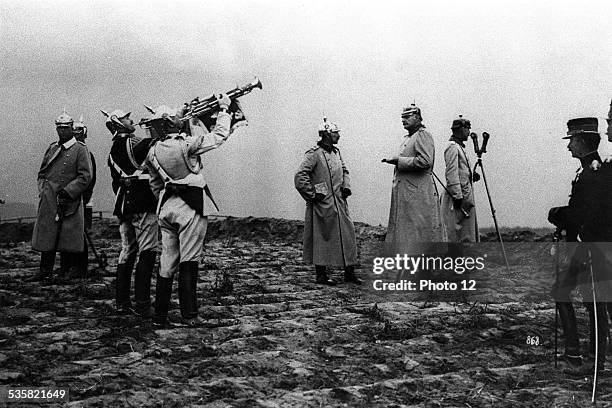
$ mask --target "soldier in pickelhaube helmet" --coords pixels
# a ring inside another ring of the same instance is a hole
[[[316,146],[306,151],[305,156],[294,177],[295,187],[306,201],[303,247],[303,262],[315,265],[316,283],[330,285],[337,284],[328,275],[326,266],[344,267],[344,282],[361,284],[362,280],[355,275],[355,267],[358,263],[354,225],[349,213],[347,199],[352,194],[349,173],[339,150],[336,146],[340,137],[338,126],[325,118],[319,128],[319,135],[321,139]]]
[[[106,125],[113,137],[111,149],[108,158],[108,163],[112,179],[112,188],[116,198],[113,214],[117,217],[120,223],[119,229],[122,242],[122,246],[116,269],[116,310],[119,315],[134,313],[144,318],[151,318],[151,301],[150,290],[152,273],[156,262],[158,241],[158,226],[156,213],[156,199],[150,188],[148,171],[143,164],[150,147],[156,141],[151,138],[144,138],[134,135],[135,128],[129,112],[115,110],[110,113],[102,112],[107,118]],[[137,257],[137,262],[134,280],[135,307],[133,310],[130,298],[132,273]]]
[[[232,100],[223,93],[217,100],[220,108],[216,120],[216,124],[209,133],[205,132],[197,136],[191,136],[181,132],[183,128],[182,113],[165,106],[161,106],[154,110],[154,115],[143,123],[160,136],[160,140],[150,149],[146,161],[151,177],[150,183],[153,193],[159,198],[158,207],[158,216],[162,239],[162,253],[160,259],[160,267],[156,285],[154,326],[165,327],[169,325],[168,314],[174,276],[178,270],[178,291],[182,322],[191,328],[202,323],[198,315],[197,290],[198,271],[208,222],[208,216],[216,213],[218,209],[202,172],[203,168],[201,155],[222,145],[230,135],[231,115],[226,112]]]
[[[458,119],[454,119],[451,127],[452,135],[444,153],[446,168],[445,174],[447,187],[442,199],[442,213],[448,241],[457,243],[478,241],[478,236],[473,185],[475,173],[473,173],[465,149],[465,143],[470,135],[471,122],[460,115]]]
[[[569,267],[561,269],[557,275],[551,294],[556,302],[565,338],[565,352],[560,358],[572,367],[576,368],[582,365],[582,361],[577,330],[576,318],[570,294],[573,289],[578,288],[591,318],[591,330],[589,354],[595,352],[595,314],[597,318],[599,351],[597,366],[598,370],[604,370],[607,330],[608,325],[605,304],[612,295],[612,279],[610,272],[612,265],[609,260],[612,240],[612,164],[602,162],[597,150],[600,142],[597,118],[588,117],[568,120],[568,131],[565,139],[569,139],[568,149],[574,158],[579,159],[581,165],[573,182],[568,206],[552,208],[549,213],[549,221],[555,225],[559,231],[566,231],[566,239],[573,250],[573,255]],[[595,306],[593,297],[595,291]]]
[[[93,202],[92,198],[96,180],[96,164],[94,155],[90,152],[90,157],[92,168],[92,180],[88,187],[83,194],[84,214],[84,221],[85,229],[91,230],[93,214]],[[84,248],[83,252],[75,254],[74,259],[67,262],[74,264],[77,276],[82,277],[86,275],[88,266],[88,250],[87,239],[84,239]],[[76,140],[85,144],[88,129],[83,122],[83,115],[81,115],[78,121],[73,123],[73,133]],[[62,253],[61,262],[64,262],[64,257]]]
[[[91,166],[89,153],[84,143],[78,141],[74,138],[72,126],[74,120],[64,111],[55,121],[59,140],[51,144],[45,153],[38,175],[38,182],[39,202],[37,219],[34,228],[32,242],[33,249],[41,252],[41,261],[39,274],[28,280],[32,281],[51,279],[55,258],[57,251],[71,253],[82,252],[84,245],[84,212],[82,196],[91,181]],[[68,270],[62,270],[63,275],[67,274]]]
[[[386,241],[386,245],[394,251],[401,252],[420,253],[428,247],[427,243],[438,242],[443,242],[445,238],[444,230],[442,226],[438,193],[432,173],[434,167],[435,153],[434,141],[432,135],[425,129],[420,108],[413,104],[403,109],[401,116],[403,127],[409,133],[405,135],[397,155],[381,160],[394,166],[394,171],[390,211]]]

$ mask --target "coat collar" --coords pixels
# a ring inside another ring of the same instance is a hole
[[[321,148],[329,153],[335,152],[338,150],[335,146],[331,146],[331,149],[329,146],[325,145],[320,141],[316,144]]]
[[[69,149],[76,143],[76,139],[73,137],[72,138],[63,144],[61,146],[65,149]]]

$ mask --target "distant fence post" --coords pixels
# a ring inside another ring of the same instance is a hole
[[[100,221],[101,220],[103,216],[102,215],[103,212],[102,211],[98,211],[99,217]]]

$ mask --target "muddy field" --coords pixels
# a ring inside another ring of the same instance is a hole
[[[4,227],[0,249],[0,385],[69,387],[71,407],[367,407],[591,407],[592,373],[568,373],[553,367],[554,305],[551,301],[523,295],[528,289],[545,284],[534,268],[543,256],[541,245],[517,244],[508,247],[512,268],[510,293],[501,293],[497,302],[404,300],[401,296],[377,296],[365,286],[341,285],[334,288],[315,286],[313,267],[301,263],[301,224],[293,221],[247,218],[215,221],[210,227],[198,283],[200,312],[207,325],[197,329],[152,330],[150,323],[134,317],[118,317],[113,314],[114,270],[119,248],[119,237],[114,220],[96,220],[94,240],[98,250],[107,256],[111,264],[104,270],[96,269],[93,259],[88,279],[47,286],[23,283],[22,279],[36,272],[39,257],[26,242],[16,243],[6,237],[27,236],[27,227]],[[357,225],[361,259],[384,237],[384,228]],[[612,378],[601,378],[598,383],[598,407],[612,407]],[[518,241],[547,241],[526,231],[514,231]],[[580,333],[586,333],[587,316],[579,306]],[[170,319],[179,320],[176,292]],[[358,273],[363,277],[371,273],[371,266],[364,263]],[[526,345],[527,336],[538,336],[539,345]],[[492,264],[501,273],[505,266]]]

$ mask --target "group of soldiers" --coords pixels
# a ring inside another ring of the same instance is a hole
[[[207,126],[197,118],[183,118],[188,107],[178,110],[163,106],[150,110],[152,115],[139,123],[150,134],[146,137],[135,136],[136,127],[129,113],[119,110],[106,114],[106,125],[113,138],[108,160],[116,200],[113,214],[118,218],[122,244],[116,270],[116,308],[118,314],[134,314],[151,319],[157,327],[169,327],[168,313],[174,275],[178,274],[178,292],[182,324],[198,327],[197,283],[199,266],[209,215],[219,211],[202,172],[202,155],[226,142],[233,129],[230,96],[222,94],[215,98],[218,106],[214,121]],[[413,104],[403,109],[401,118],[406,134],[396,155],[381,161],[394,166],[390,211],[386,243],[420,253],[419,245],[434,242],[470,243],[479,239],[473,187],[480,177],[471,167],[465,148],[471,127],[470,121],[461,117],[452,121],[450,141],[444,153],[446,167],[444,195],[440,198],[433,170],[435,158],[434,139],[425,127],[420,109]],[[61,271],[71,277],[85,274],[87,225],[91,223],[91,194],[95,181],[95,161],[84,142],[88,129],[81,123],[76,123],[64,111],[55,122],[59,140],[51,144],[45,154],[38,175],[39,207],[32,243],[34,249],[42,252],[39,273],[30,280],[51,280],[57,250],[62,254]],[[354,225],[349,213],[347,200],[352,194],[349,172],[337,146],[340,136],[339,126],[324,119],[320,126],[318,144],[307,151],[294,178],[295,187],[306,202],[303,250],[303,262],[315,265],[316,283],[326,285],[337,284],[329,275],[329,267],[343,267],[345,282],[361,284],[362,280],[356,275],[357,249]],[[612,163],[602,161],[597,151],[600,139],[595,118],[581,118],[568,121],[569,149],[582,166],[572,185],[572,195],[568,206],[551,210],[550,220],[561,230],[566,230],[567,241],[612,242]],[[575,365],[581,363],[574,311],[569,296],[583,274],[585,259],[584,251],[557,278],[553,292],[566,338],[564,359]],[[588,308],[598,326],[597,343],[605,350],[608,321],[605,301],[597,302],[595,294]],[[608,283],[606,250],[588,250],[588,261],[595,282]],[[150,287],[158,253],[159,230],[162,245],[155,291],[155,307],[152,311]],[[134,302],[132,306],[131,284],[134,265]],[[612,139],[612,117],[608,122],[608,135]],[[605,356],[602,352],[597,363],[602,369]]]
[[[140,121],[150,137],[135,136],[136,127],[128,112],[117,110],[110,113],[102,112],[106,117],[106,126],[114,138],[108,159],[116,201],[113,213],[118,219],[122,244],[116,270],[116,308],[118,315],[135,314],[147,319],[153,317],[153,324],[159,327],[169,327],[168,313],[174,276],[178,271],[178,292],[182,323],[187,326],[200,325],[196,292],[199,263],[206,233],[208,216],[218,210],[203,175],[201,155],[222,145],[228,138],[231,132],[232,119],[228,109],[232,101],[225,93],[215,98],[219,109],[215,114],[215,121],[209,130],[196,118],[188,121],[182,120],[188,106],[178,110],[163,105],[151,111],[152,115]],[[65,112],[55,121],[59,140],[51,144],[46,152],[38,175],[39,207],[32,242],[33,249],[41,251],[41,261],[39,273],[29,280],[51,280],[57,250],[71,262],[60,266],[60,273],[67,279],[85,273],[77,270],[74,254],[82,255],[85,250],[84,201],[89,199],[86,192],[93,187],[92,157],[83,141],[78,141],[79,127]],[[160,230],[162,248],[156,285],[154,315],[151,309],[150,285],[158,250],[158,239]],[[136,268],[134,276],[134,307],[131,301],[131,284],[134,264]]]
[[[407,132],[396,156],[381,161],[395,166],[392,190],[390,214],[386,239],[387,244],[403,252],[409,251],[420,256],[422,244],[442,242],[465,243],[478,241],[473,182],[480,180],[478,174],[473,172],[464,146],[470,134],[471,124],[469,120],[460,117],[452,122],[451,128],[452,134],[444,154],[446,165],[446,183],[444,195],[440,203],[439,195],[433,171],[435,157],[434,138],[425,128],[420,108],[413,104],[403,109],[401,116],[403,127]],[[359,284],[363,281],[355,275],[355,267],[358,263],[354,225],[348,212],[347,199],[352,194],[348,169],[336,145],[340,137],[338,126],[325,118],[319,128],[319,141],[316,146],[308,150],[294,178],[295,187],[306,201],[303,262],[315,264],[316,283],[331,285],[338,283],[328,276],[327,266],[344,267],[344,281]]]
[[[552,293],[565,335],[566,347],[560,358],[574,368],[582,366],[575,314],[569,294],[582,283],[581,291],[591,322],[589,353],[595,356],[598,372],[604,372],[606,341],[608,335],[608,313],[612,316],[612,158],[602,161],[597,151],[600,140],[597,118],[578,118],[569,121],[566,139],[570,140],[568,147],[573,157],[580,160],[581,165],[573,184],[569,205],[552,209],[549,220],[557,226],[556,237],[566,230],[566,241],[586,243],[576,247],[568,256],[573,260],[565,267],[557,270]],[[463,243],[479,242],[474,195],[474,184],[481,178],[472,168],[465,150],[465,143],[470,135],[471,122],[461,117],[452,121],[450,141],[444,152],[446,184],[444,194],[440,201],[433,168],[435,157],[434,138],[424,127],[420,108],[412,105],[402,111],[402,123],[407,132],[397,155],[381,161],[394,166],[390,213],[385,243],[396,252],[417,256],[432,248],[432,243],[447,242],[447,255],[461,255]],[[294,178],[295,187],[306,201],[303,262],[315,264],[316,282],[327,285],[337,284],[328,276],[326,266],[344,267],[345,282],[362,283],[356,275],[357,253],[354,227],[348,211],[347,198],[352,194],[348,170],[338,148],[339,127],[325,120],[319,130],[320,140],[316,146],[308,150]],[[607,134],[612,142],[612,108],[609,113]],[[605,243],[589,247],[591,242]]]

